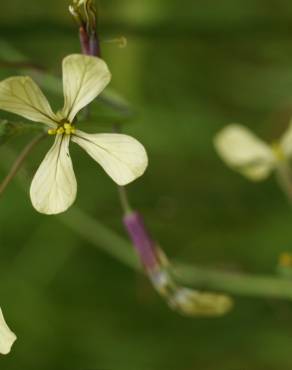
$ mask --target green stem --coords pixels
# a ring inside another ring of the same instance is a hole
[[[8,61],[0,60],[0,67],[2,68],[6,68],[25,69],[30,69],[34,70],[45,71],[45,67],[42,66],[38,64],[32,63],[34,62],[24,61]]]
[[[214,269],[207,269],[202,267],[174,262],[172,265],[178,282],[197,288],[203,288],[207,290],[212,290],[224,292],[240,296],[254,297],[279,298],[292,301],[292,281],[287,279],[270,276],[253,275],[222,271]],[[143,272],[137,257],[134,252],[131,243],[112,230],[96,220],[92,218],[76,207],[65,214],[55,217],[73,232],[77,234],[89,243],[97,248],[102,250],[120,262],[132,269]],[[22,189],[25,190],[29,184],[28,177],[18,172]],[[1,148],[2,157],[10,154],[7,148]],[[1,162],[2,167],[6,165],[6,162]]]
[[[198,266],[173,262],[172,265],[174,273],[176,281],[182,284],[186,284],[197,289],[213,290],[240,296],[246,296],[266,298],[278,298],[292,300],[292,280],[270,276],[263,276],[222,271]],[[129,267],[133,269],[142,271],[138,259],[133,251],[131,243],[113,231],[75,207],[75,208],[68,213],[57,217],[59,220],[97,248],[101,249]]]
[[[56,218],[92,245],[104,251],[122,263],[133,269],[139,269],[140,265],[138,259],[133,251],[131,244],[125,239],[114,232],[76,207],[75,207],[65,214],[57,216]]]
[[[19,155],[16,159],[11,168],[9,172],[0,185],[0,196],[2,195],[10,183],[16,175],[26,159],[37,144],[45,137],[44,133],[37,135],[34,139],[27,144]]]
[[[133,212],[133,209],[130,203],[130,202],[126,188],[123,186],[117,186],[119,198],[122,210],[123,210],[124,214],[125,215],[126,215]]]
[[[255,275],[215,270],[181,263],[174,266],[176,280],[194,287],[199,287],[203,289],[219,291],[240,296],[247,296],[261,298],[273,298],[286,299],[292,301],[292,281],[289,279],[275,277],[267,275]]]

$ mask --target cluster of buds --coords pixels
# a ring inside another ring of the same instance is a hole
[[[73,0],[72,4],[69,6],[69,10],[72,16],[78,25],[79,29],[80,42],[82,47],[83,54],[96,56],[100,56],[100,48],[99,41],[97,33],[97,11],[93,0]]]
[[[208,292],[202,292],[184,287],[178,284],[173,277],[172,268],[165,255],[155,242],[151,238],[139,213],[135,212],[130,212],[124,216],[124,224],[129,235],[137,252],[145,271],[149,278],[153,286],[160,296],[164,298],[168,305],[174,310],[185,316],[220,316],[229,312],[233,305],[231,298],[223,294],[212,293]]]

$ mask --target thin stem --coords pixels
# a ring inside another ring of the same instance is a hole
[[[225,292],[240,296],[246,296],[287,299],[292,302],[292,282],[291,280],[278,277],[236,273],[200,267],[195,265],[190,265],[173,262],[173,268],[177,281],[183,284],[187,284],[192,287]],[[132,245],[129,241],[98,221],[94,219],[76,207],[70,211],[55,218],[69,228],[74,233],[78,235],[88,242],[88,244],[100,249],[128,267],[143,273],[138,259],[134,252]],[[25,190],[28,185],[28,177],[19,172],[17,176],[22,189]],[[10,154],[7,147],[2,147],[1,152],[2,156]],[[6,163],[0,162],[4,168]]]
[[[213,290],[240,296],[246,296],[287,299],[292,302],[292,280],[266,275],[267,276],[229,272],[192,265],[183,264],[174,262],[172,266],[175,273],[175,280],[182,284],[186,284],[197,289],[202,288],[208,290]],[[135,270],[143,271],[130,243],[115,232],[75,207],[68,213],[56,217],[74,232],[86,240],[92,245],[102,250],[127,266]]]
[[[32,62],[26,61],[6,61],[0,60],[0,67],[3,68],[13,68],[32,69],[40,71],[45,71],[46,68],[43,66]]]
[[[0,196],[2,195],[10,183],[16,175],[26,159],[31,152],[38,143],[44,138],[46,134],[42,132],[42,134],[37,135],[34,139],[27,144],[17,158],[13,164],[9,172],[5,178],[0,185]]]
[[[285,278],[281,278],[276,276],[266,275],[256,275],[231,272],[205,268],[197,266],[184,264],[175,264],[174,267],[176,281],[195,287],[199,287],[203,289],[219,291],[240,296],[251,296],[261,298],[265,297],[274,298],[278,298],[292,300],[292,280]]]
[[[125,215],[126,215],[133,212],[132,206],[131,206],[127,191],[125,187],[123,186],[117,186],[119,197],[120,203],[123,211]]]

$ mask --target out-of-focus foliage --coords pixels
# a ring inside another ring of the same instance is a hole
[[[228,122],[239,122],[245,124],[262,137],[270,140],[279,136],[285,129],[292,112],[292,4],[286,1],[258,0],[183,1],[173,0],[110,0],[100,1],[102,40],[121,35],[128,37],[128,46],[125,50],[103,42],[103,53],[113,73],[112,87],[130,101],[138,114],[123,130],[142,141],[149,150],[150,167],[145,177],[129,187],[133,203],[145,213],[148,225],[169,256],[192,262],[239,271],[266,273],[275,271],[279,254],[292,248],[292,212],[272,179],[262,184],[252,184],[226,168],[217,157],[212,146],[213,135]],[[291,303],[250,299],[237,299],[235,311],[223,319],[205,320],[191,320],[172,313],[158,298],[147,281],[85,242],[53,218],[39,215],[32,209],[28,198],[15,181],[0,200],[0,285],[1,305],[9,323],[19,338],[11,356],[0,359],[0,367],[6,370],[99,370],[196,370],[291,370],[291,351],[292,310]],[[0,4],[0,37],[32,60],[60,76],[61,57],[80,50],[76,30],[67,10],[67,2],[58,0],[11,0]],[[114,184],[77,148],[72,152],[79,181],[78,206],[122,233],[119,207]],[[28,169],[34,172],[49,143],[44,143],[29,157]],[[17,152],[30,137],[30,133],[9,142]],[[17,68],[1,68],[0,79],[21,72]],[[46,90],[56,109],[62,106],[62,97]],[[6,174],[2,164],[13,160],[1,152],[0,177]],[[98,119],[94,131],[108,130],[108,123]],[[1,111],[0,119],[10,118]]]

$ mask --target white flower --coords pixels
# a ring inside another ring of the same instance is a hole
[[[11,331],[5,321],[1,308],[0,309],[0,353],[5,355],[9,353],[13,344],[17,338],[15,334]]]
[[[87,0],[73,0],[74,5],[78,6],[76,7],[80,7],[80,6],[85,4],[85,2],[89,1]]]
[[[73,6],[77,7],[78,8],[82,6],[84,6],[88,8],[91,6],[92,6],[92,0],[73,0]]]
[[[266,179],[282,162],[291,158],[292,154],[292,122],[287,130],[278,143],[271,145],[266,143],[257,137],[248,129],[238,124],[232,124],[226,127],[215,136],[214,143],[216,150],[225,163],[233,169],[239,172],[251,180],[256,181],[260,181]]]
[[[45,214],[57,214],[65,211],[72,205],[76,197],[77,185],[69,152],[69,146],[70,140],[78,144],[96,161],[100,164],[107,174],[119,185],[126,185],[142,175],[147,167],[148,159],[144,147],[136,140],[130,136],[119,134],[87,134],[75,128],[73,122],[78,112],[96,98],[110,81],[111,76],[105,61],[95,57],[75,54],[66,57],[63,61],[63,72],[64,106],[62,110],[56,114],[52,110],[47,100],[39,88],[30,77],[13,77],[0,82],[0,109],[17,114],[27,119],[42,123],[47,126],[49,135],[56,135],[55,142],[45,157],[34,177],[31,185],[30,194],[32,203],[36,210]]]

